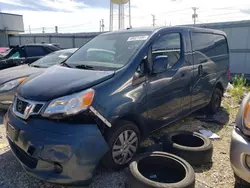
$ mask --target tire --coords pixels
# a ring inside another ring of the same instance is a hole
[[[235,178],[235,188],[250,188],[250,184],[236,175],[237,174],[234,174]]]
[[[125,167],[129,164],[136,154],[139,148],[140,140],[140,132],[138,128],[134,123],[127,121],[119,121],[115,126],[109,129],[105,135],[106,139],[107,142],[110,148],[110,149],[103,158],[102,163],[105,167],[115,169],[117,170]],[[125,135],[126,131],[128,135],[127,138],[127,144],[126,144],[122,147],[121,141],[118,137],[122,135],[125,141]],[[123,151],[124,155],[126,155],[128,159],[124,162],[125,161],[121,161],[121,163],[119,163],[119,159],[123,157],[121,155],[117,156],[115,156],[116,154],[121,153],[121,148]],[[128,141],[129,139],[133,139],[129,141],[134,141],[131,147]],[[120,149],[115,148],[115,145],[120,147],[118,148]],[[134,140],[136,140],[137,137],[137,141]]]
[[[152,153],[147,153],[140,156],[134,161],[129,165],[129,170],[128,178],[126,182],[126,187],[129,188],[188,188],[195,188],[195,174],[193,169],[189,163],[179,157],[172,154],[161,152],[154,152]]]
[[[208,113],[215,114],[218,112],[221,106],[222,99],[223,95],[222,91],[219,88],[215,88],[215,89],[210,102],[206,108],[206,110]]]
[[[181,157],[190,163],[191,165],[198,166],[208,163],[212,161],[213,146],[211,141],[206,137],[201,134],[194,132],[182,131],[178,131],[180,132],[174,132],[164,136],[163,141],[163,151],[165,152],[169,152],[177,155]]]

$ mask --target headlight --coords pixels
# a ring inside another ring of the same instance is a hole
[[[250,128],[250,102],[248,102],[245,107],[244,112],[244,125],[248,128]]]
[[[1,86],[0,87],[0,91],[8,91],[16,87],[22,83],[25,79],[26,78],[18,78],[20,79],[16,79],[6,83]]]
[[[76,114],[82,111],[87,109],[91,104],[93,100],[94,96],[95,93],[93,89],[88,89],[88,90],[70,95],[55,99],[56,100],[51,101],[47,108],[46,109],[43,114],[43,116],[48,116],[52,115],[59,114],[71,115]]]

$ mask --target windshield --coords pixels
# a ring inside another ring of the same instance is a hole
[[[129,32],[125,33],[115,33],[103,35],[98,36],[93,39],[83,46],[65,62],[68,66],[76,68],[93,69],[118,69],[122,67],[129,62],[131,58],[143,44],[148,38],[152,34],[149,32]]]
[[[54,52],[38,60],[31,64],[31,66],[36,67],[47,68],[56,64],[61,63],[69,57],[73,52],[73,51],[62,52],[58,51],[56,52]]]
[[[18,51],[16,52],[9,57],[8,59],[13,59],[20,58],[20,52]]]

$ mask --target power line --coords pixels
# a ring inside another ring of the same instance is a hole
[[[159,13],[160,14],[170,14],[182,11],[187,10],[189,10],[189,8],[185,8],[183,9],[176,10],[174,11],[170,11]]]
[[[213,10],[213,11],[216,10],[231,10],[237,8],[234,6],[230,6],[228,7],[214,8],[206,9],[198,12],[205,12]],[[246,7],[244,6],[250,6],[250,4],[245,4],[247,5],[240,5],[245,7],[244,8]]]

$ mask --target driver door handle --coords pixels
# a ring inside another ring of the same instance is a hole
[[[198,75],[202,76],[203,74],[203,67],[204,66],[200,65],[198,67]]]

